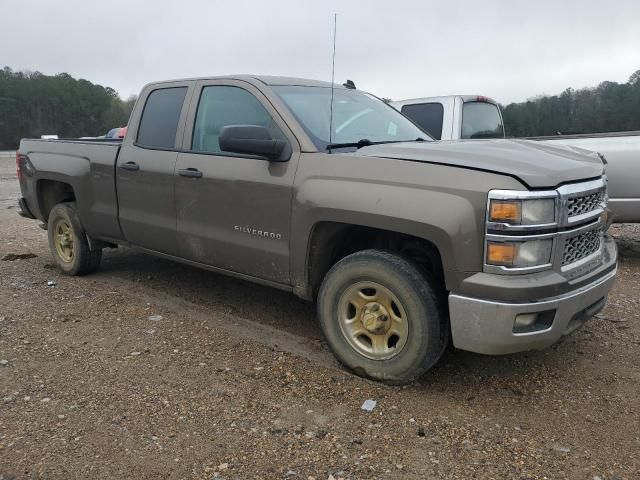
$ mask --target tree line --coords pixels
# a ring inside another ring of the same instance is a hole
[[[44,134],[55,134],[62,138],[103,135],[112,128],[126,125],[135,100],[134,96],[123,102],[114,89],[95,84],[83,79],[75,79],[66,73],[50,76],[37,72],[15,72],[7,66],[0,70],[0,149],[16,149],[21,138],[37,138]]]
[[[112,128],[126,125],[135,101],[135,96],[123,101],[114,89],[95,84],[83,79],[75,79],[66,73],[50,76],[37,72],[16,72],[5,66],[0,72],[0,149],[16,149],[21,138],[37,138],[44,134],[56,134],[62,138],[103,135]],[[511,137],[519,137],[579,133],[591,133],[632,130],[640,130],[640,69],[623,84],[606,81],[594,88],[574,89],[568,88],[559,95],[541,96],[525,102],[510,104],[502,108],[507,135]]]
[[[632,74],[627,82],[622,84],[608,81],[603,82],[594,88],[585,88],[576,90],[568,88],[559,95],[543,96],[524,102],[510,104],[503,108],[503,117],[508,137],[521,137],[563,134],[596,133],[618,131],[640,130],[640,69]]]

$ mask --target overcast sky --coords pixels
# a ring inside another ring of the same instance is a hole
[[[16,70],[37,70],[49,75],[64,72],[116,89],[123,98],[138,92],[145,83],[162,79],[240,73],[273,74],[331,80],[331,52],[334,11],[338,14],[336,81],[354,80],[358,88],[392,99],[460,93],[488,95],[503,103],[523,100],[544,93],[559,93],[567,87],[594,86],[604,80],[625,82],[633,71],[640,69],[640,0],[534,0],[474,1],[450,0],[341,1],[273,0],[265,1],[225,0],[158,0],[146,2],[134,0],[40,0],[0,0],[0,66],[7,65]]]

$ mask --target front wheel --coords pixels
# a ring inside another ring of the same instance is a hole
[[[92,250],[90,249],[86,234],[78,218],[74,202],[66,202],[55,205],[49,214],[47,231],[50,249],[57,265],[64,274],[71,275],[85,275],[98,269],[102,255],[102,249]]]
[[[409,260],[392,252],[377,250],[365,250],[348,256],[336,263],[325,276],[318,297],[318,312],[320,324],[329,346],[340,362],[359,375],[393,384],[401,384],[413,381],[434,365],[442,354],[448,342],[449,331],[442,299],[438,293],[437,284]]]

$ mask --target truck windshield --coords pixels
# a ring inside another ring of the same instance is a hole
[[[502,121],[498,107],[494,104],[485,102],[466,102],[463,104],[462,117],[462,124],[461,139],[504,138],[505,135]]]
[[[355,149],[355,145],[367,139],[370,143],[427,140],[432,140],[426,133],[397,111],[372,95],[359,91],[339,88],[334,90],[333,119],[332,125],[331,144],[353,144],[348,147]],[[273,90],[279,95],[305,130],[319,151],[325,151],[330,142],[329,134],[331,95],[331,89],[327,87],[285,86],[274,86]]]

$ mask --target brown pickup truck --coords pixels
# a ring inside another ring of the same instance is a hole
[[[133,111],[124,140],[22,140],[16,159],[21,190],[21,214],[46,223],[52,255],[63,272],[77,276],[97,270],[104,247],[134,246],[156,255],[287,290],[317,303],[319,321],[328,344],[341,363],[361,375],[392,383],[410,382],[434,365],[451,339],[458,348],[492,355],[547,347],[585,322],[603,307],[616,273],[616,246],[607,235],[606,182],[600,160],[568,149],[527,141],[501,139],[438,143],[408,119],[375,97],[353,88],[314,81],[277,77],[234,76],[161,82],[145,86]]]

